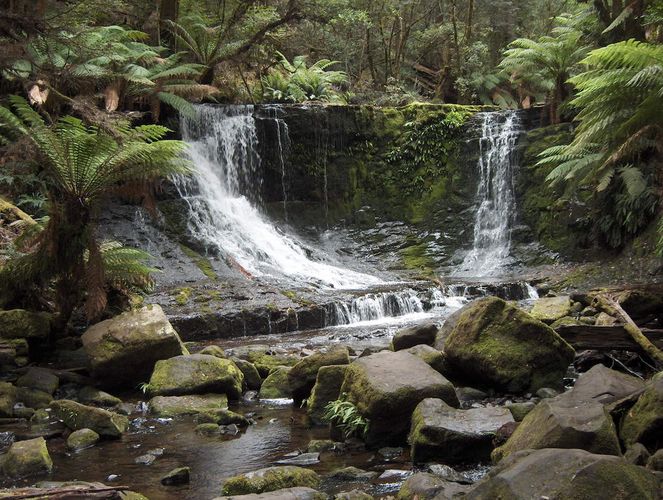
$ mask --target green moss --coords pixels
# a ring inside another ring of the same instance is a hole
[[[217,280],[218,277],[212,266],[210,261],[192,249],[181,243],[180,247],[184,254],[193,260],[196,265],[205,276],[213,280]]]
[[[635,404],[624,417],[621,425],[620,434],[622,439],[627,446],[639,442],[647,446],[653,447],[660,444],[660,437],[663,430],[663,378],[659,378],[650,384]]]
[[[226,480],[223,485],[222,493],[227,496],[236,495],[258,494],[287,488],[302,487],[317,488],[320,483],[320,477],[313,471],[304,468],[291,466],[284,466],[280,467],[272,467],[247,474],[232,477]]]
[[[187,304],[190,298],[193,291],[192,288],[188,287],[184,287],[179,290],[175,298],[176,303],[181,306],[183,306]]]

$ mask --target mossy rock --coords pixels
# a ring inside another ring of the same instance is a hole
[[[53,463],[48,451],[45,440],[42,436],[37,438],[23,441],[14,442],[7,453],[3,457],[1,468],[4,475],[11,478],[17,478],[39,474],[50,473],[53,467]]]
[[[168,396],[211,393],[222,393],[227,395],[229,399],[240,399],[242,392],[244,376],[237,366],[230,360],[202,354],[178,356],[157,362],[155,366],[147,388],[150,395],[155,396]]]
[[[260,388],[259,395],[260,399],[288,399],[292,397],[292,394],[290,386],[289,373],[291,369],[290,367],[282,366],[276,366],[271,372],[267,378],[263,382]]]
[[[578,449],[543,449],[518,452],[503,461],[462,498],[466,500],[500,499],[519,500],[530,500],[536,498],[547,498],[551,500],[576,500],[599,499],[632,500],[654,500],[659,498],[659,479],[644,468],[630,464],[620,457],[594,454]]]
[[[288,379],[293,398],[296,404],[309,397],[315,383],[318,372],[321,367],[333,365],[345,365],[349,364],[349,353],[347,347],[343,346],[334,346],[327,351],[316,353],[306,357],[293,366],[288,373]]]
[[[126,312],[108,320],[103,321],[92,326],[82,336],[83,345],[90,362],[93,375],[109,386],[129,385],[135,387],[149,376],[157,361],[188,353],[162,309],[157,305],[149,305],[138,310]]]
[[[72,432],[67,439],[66,444],[68,449],[76,451],[91,447],[98,442],[100,438],[99,434],[92,430],[87,428],[83,428]]]
[[[410,418],[416,406],[426,398],[440,398],[451,406],[458,407],[459,403],[453,385],[443,376],[419,358],[405,351],[384,351],[359,359],[350,364],[346,372],[341,392],[346,394],[349,401],[355,404],[360,414],[370,421],[366,437],[368,444],[396,444],[402,441],[410,428]]]
[[[560,296],[556,297],[546,297],[537,299],[530,313],[534,318],[549,324],[551,324],[560,319],[571,314],[572,312],[572,300],[567,296]]]
[[[576,326],[584,324],[577,319],[571,316],[565,316],[558,319],[553,322],[550,326],[553,330],[557,331],[558,328],[565,326]]]
[[[471,488],[469,486],[449,481],[430,473],[420,472],[415,474],[406,480],[401,487],[396,497],[397,500],[447,499],[456,498],[454,494],[460,497]]]
[[[279,490],[286,488],[300,487],[317,488],[320,483],[320,477],[313,471],[301,467],[291,466],[280,466],[276,467],[271,467],[243,474],[229,478],[224,482],[222,490],[223,495],[234,495],[257,494]]]
[[[15,386],[10,383],[6,382],[0,382],[0,417],[13,417],[13,409],[17,401],[17,390]]]
[[[323,417],[326,405],[331,402],[339,399],[343,382],[348,365],[338,365],[334,366],[329,366],[321,367],[317,375],[315,384],[307,403],[307,414],[315,424],[321,424],[325,423]]]
[[[54,416],[63,421],[68,428],[74,431],[81,429],[88,428],[94,431],[102,437],[119,438],[126,431],[129,426],[129,422],[128,418],[113,412],[99,408],[87,406],[70,400],[58,400],[51,403],[51,408]]]
[[[248,419],[241,414],[225,409],[212,409],[201,413],[196,416],[196,421],[203,423],[214,423],[218,425],[231,425],[233,424],[239,427],[246,427],[251,424]]]
[[[561,388],[563,378],[575,355],[574,349],[549,327],[525,312],[496,297],[486,297],[467,305],[458,311],[455,324],[445,342],[445,351],[448,373],[464,384],[514,393],[534,392],[543,387]]]
[[[428,345],[421,344],[407,349],[407,352],[412,354],[420,358],[435,370],[443,374],[446,372],[446,359],[444,354],[436,349]]]
[[[93,406],[106,407],[113,407],[122,403],[122,400],[108,393],[91,386],[84,386],[78,393],[78,399],[81,403]]]
[[[33,312],[21,309],[0,311],[0,338],[9,339],[44,339],[49,336],[51,329],[51,314],[40,312]]]
[[[530,401],[526,402],[513,403],[507,406],[513,417],[516,422],[520,422],[536,407],[536,403]]]
[[[219,409],[226,409],[228,406],[228,399],[226,395],[222,394],[206,394],[202,395],[168,396],[156,396],[149,401],[149,410],[152,415],[165,418],[176,417],[187,415],[195,415]]]
[[[284,366],[293,367],[302,359],[294,356],[280,355],[260,354],[256,356],[250,356],[249,360],[253,363],[262,378],[265,379],[275,368]]]
[[[247,389],[252,390],[259,390],[262,383],[262,380],[260,375],[254,364],[248,361],[242,359],[236,358],[231,359],[242,372],[244,376],[244,382]]]
[[[620,436],[626,445],[631,445],[637,442],[640,442],[653,452],[663,446],[663,378],[659,377],[650,383],[634,405],[623,418],[620,427]]]
[[[211,355],[223,359],[227,359],[228,357],[225,353],[224,349],[219,346],[215,345],[207,346],[197,353],[202,354]]]
[[[391,341],[391,348],[395,351],[408,349],[415,346],[422,345],[427,345],[432,346],[435,341],[438,332],[438,328],[436,324],[426,324],[424,325],[418,325],[397,331]]]
[[[25,374],[18,378],[16,385],[20,387],[25,387],[42,391],[51,395],[56,391],[59,386],[59,378],[51,371],[47,369],[36,367],[31,367]]]
[[[526,415],[518,427],[504,445],[494,450],[492,456],[494,462],[498,462],[513,453],[527,449],[557,448],[574,449],[583,449],[593,453],[611,455],[622,455],[614,423],[610,414],[602,404],[592,401],[583,402],[574,399],[569,392],[553,398],[544,400]]]
[[[25,387],[17,387],[16,398],[17,396],[17,401],[22,402],[25,406],[36,409],[41,409],[49,407],[53,400],[53,396],[47,392],[42,391]]]

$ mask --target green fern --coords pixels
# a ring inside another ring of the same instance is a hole
[[[325,411],[322,419],[341,429],[346,437],[350,437],[354,436],[364,438],[369,430],[370,421],[362,416],[357,408],[354,404],[347,400],[347,394],[343,393],[340,399],[328,403],[325,407]]]

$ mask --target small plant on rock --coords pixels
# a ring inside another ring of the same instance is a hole
[[[339,399],[331,402],[326,405],[323,419],[341,429],[346,437],[359,437],[363,438],[367,434],[370,422],[369,420],[362,416],[356,406],[351,402],[347,400],[347,394],[343,393]]]

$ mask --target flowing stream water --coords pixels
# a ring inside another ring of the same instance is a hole
[[[514,174],[516,167],[515,145],[522,131],[517,111],[501,113],[481,113],[480,155],[478,164],[480,176],[477,192],[478,207],[475,218],[473,246],[461,265],[456,275],[478,277],[493,276],[501,273],[509,262],[511,246],[511,232],[516,216],[516,204],[514,190]]]

